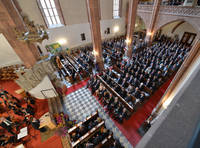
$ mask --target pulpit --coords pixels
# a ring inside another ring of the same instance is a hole
[[[54,129],[56,127],[54,123],[53,123],[51,119],[50,114],[48,111],[47,113],[46,113],[43,115],[42,116],[39,120],[40,120],[40,127],[38,128],[41,128],[45,126],[49,127],[50,129]]]

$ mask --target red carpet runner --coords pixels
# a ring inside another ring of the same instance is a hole
[[[43,147],[50,148],[62,148],[62,145],[60,137],[56,136],[53,136],[47,140],[43,142],[41,142],[41,138],[40,133],[39,131],[35,130],[30,126],[29,125],[29,129],[28,133],[30,137],[27,140],[26,138],[27,142],[25,145],[26,148],[45,148]],[[13,81],[0,81],[0,85],[1,89],[3,89],[7,91],[14,96],[21,100],[22,100],[23,97],[20,95],[15,93],[16,89],[17,90],[21,88]],[[36,99],[35,108],[35,116],[36,118],[40,118],[44,113],[48,112],[48,103],[46,99]],[[24,105],[24,101],[22,101],[22,106]],[[10,145],[5,146],[8,147],[10,147]],[[16,116],[14,113],[13,116]],[[8,114],[11,115],[11,113]],[[20,116],[19,117],[20,119]]]
[[[153,96],[151,96],[149,100],[140,108],[139,108],[137,112],[132,115],[130,119],[123,122],[123,124],[120,124],[114,120],[113,120],[118,128],[120,129],[124,136],[128,139],[130,143],[134,146],[138,143],[141,138],[139,134],[138,135],[137,130],[141,125],[148,117],[151,113],[153,109],[157,104],[166,90],[170,83],[173,78],[173,77],[170,79],[160,87],[160,89],[155,92]],[[44,142],[41,142],[40,132],[32,129],[28,133],[33,136],[30,140],[26,145],[27,148],[41,148],[45,147],[52,148],[62,148],[62,145],[60,137],[56,136],[57,135],[53,136]],[[37,106],[36,117],[38,118],[46,112],[48,111],[48,107],[47,100],[38,100],[37,98],[36,105]],[[8,81],[6,82],[0,83],[3,87],[6,90],[18,98],[21,98],[21,96],[18,96],[14,91],[20,88],[19,87],[15,82]],[[86,85],[88,79],[85,80],[80,82],[74,85],[67,89],[66,95],[67,95],[81,88]]]
[[[160,100],[162,96],[168,87],[171,82],[173,78],[173,75],[169,80],[162,85],[149,99],[148,101],[131,116],[129,120],[124,121],[123,124],[119,124],[117,121],[113,120],[116,125],[120,130],[123,134],[133,146],[136,146],[139,141],[141,138],[137,131],[138,129],[142,124],[149,116],[154,108]],[[71,87],[67,89],[66,95],[67,95],[77,90],[86,85],[88,79],[83,81],[82,81]],[[101,104],[100,101],[99,103]]]
[[[141,138],[137,131],[138,129],[142,124],[150,115],[153,109],[157,104],[160,100],[163,95],[171,82],[173,78],[173,77],[166,82],[151,96],[147,102],[132,115],[130,119],[123,122],[123,124],[119,124],[118,122],[113,120],[117,126],[126,137],[133,146],[136,146],[139,141]]]
[[[151,113],[153,109],[157,104],[160,100],[163,95],[171,82],[173,78],[172,76],[167,82],[166,82],[152,95],[147,102],[132,115],[129,120],[124,120],[123,124],[118,123],[118,122],[111,118],[113,121],[123,134],[133,146],[136,146],[137,144],[141,138],[137,131],[145,120],[148,118]],[[102,106],[103,108],[103,106],[99,100],[97,99]]]

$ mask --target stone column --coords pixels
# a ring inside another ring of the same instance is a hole
[[[127,34],[126,38],[127,48],[128,46],[127,56],[130,58],[132,55],[132,45],[133,35],[135,27],[135,23],[137,14],[137,10],[138,2],[140,0],[130,0],[129,3],[128,19],[127,30]]]
[[[162,1],[163,0],[155,0],[154,3],[152,12],[151,21],[148,28],[147,27],[146,39],[145,40],[150,43],[152,42],[153,36],[155,32],[154,28],[156,23],[157,18],[159,13],[160,5]]]
[[[18,11],[13,2],[13,0],[1,0],[0,3],[0,31],[5,37],[8,41],[11,46],[27,68],[31,67],[36,63],[38,58],[39,58],[39,53],[35,45],[33,44],[28,44],[24,42],[17,40],[16,37],[14,29],[16,28],[23,32],[24,30],[25,32],[25,26],[22,18]]]
[[[93,52],[100,71],[102,71],[104,68],[103,58],[102,55],[101,38],[100,26],[99,11],[99,0],[87,0],[87,6],[89,22],[90,24],[91,34],[93,45]]]

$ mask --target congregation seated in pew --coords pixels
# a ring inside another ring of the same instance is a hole
[[[134,52],[130,60],[126,60],[118,61],[113,65],[113,69],[109,68],[104,71],[99,75],[105,83],[109,86],[111,90],[120,95],[130,106],[135,107],[138,103],[141,104],[147,99],[167,80],[169,76],[176,72],[183,62],[187,54],[191,48],[179,42],[173,42],[170,40],[160,40],[159,42],[155,42],[152,46],[145,48],[139,52]],[[116,109],[112,112],[115,116],[118,121],[123,122],[119,117],[123,117],[127,114],[125,106],[122,104],[120,104],[116,107],[114,103],[118,102],[118,99],[112,96],[112,92],[111,94],[100,80],[95,77],[91,76],[91,78],[86,87],[90,87],[92,94],[96,94],[99,100],[101,100],[106,109],[109,111],[113,110],[114,105]],[[112,46],[110,54],[117,52],[114,46]],[[112,41],[108,43],[103,43],[104,47],[108,47],[105,45],[114,45]]]
[[[86,118],[85,120],[79,123],[70,129],[68,131],[71,141],[72,147],[81,148],[91,148],[98,147],[96,148],[105,147],[114,147],[123,148],[119,142],[119,141],[114,139],[113,136],[112,132],[107,129],[105,125],[105,122],[98,116],[98,112],[95,112],[95,113]]]
[[[126,108],[124,106],[119,100],[118,97],[114,97],[112,93],[107,90],[100,81],[93,77],[88,82],[87,88],[88,87],[90,87],[92,92],[92,94],[96,94],[98,97],[98,98],[102,103],[105,107],[108,112],[114,116],[112,117],[121,123],[122,123],[124,119],[128,119],[128,118],[130,114]],[[132,104],[131,100],[130,101],[131,103],[129,104]]]

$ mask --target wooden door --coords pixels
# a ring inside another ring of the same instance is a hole
[[[182,37],[181,42],[185,44],[190,45],[192,44],[196,36],[196,34],[195,33],[185,32],[183,36]]]

